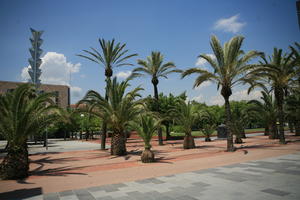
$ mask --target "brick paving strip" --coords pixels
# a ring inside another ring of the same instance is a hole
[[[295,141],[286,145],[279,145],[263,137],[247,138],[244,148],[232,153],[224,152],[225,141],[218,141],[207,143],[197,141],[198,149],[182,151],[180,142],[174,145],[167,145],[160,147],[154,145],[154,149],[159,152],[157,156],[162,158],[156,163],[146,164],[139,162],[139,155],[132,155],[121,157],[114,157],[108,156],[108,152],[98,151],[89,151],[56,153],[30,156],[33,162],[40,161],[31,165],[31,171],[37,170],[34,175],[23,181],[0,181],[0,199],[49,199],[142,199],[168,199],[215,199],[216,195],[222,196],[226,199],[256,199],[258,193],[261,199],[298,199],[299,195],[293,187],[299,186],[299,154],[288,154],[300,152],[299,137],[289,137]],[[137,150],[135,144],[131,143],[127,151]],[[264,158],[286,155],[272,161]],[[254,192],[254,197],[248,196],[248,190]],[[286,184],[291,189],[286,189],[282,184]],[[253,160],[265,159],[258,162]]]

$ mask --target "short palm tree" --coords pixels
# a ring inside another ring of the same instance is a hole
[[[261,81],[261,83],[269,84],[274,92],[275,97],[277,106],[279,123],[279,138],[281,144],[285,144],[284,125],[284,120],[285,116],[283,108],[284,97],[287,96],[290,84],[292,85],[296,76],[295,65],[295,59],[293,59],[293,53],[287,54],[283,54],[282,49],[274,48],[273,55],[267,59],[264,54],[261,57],[263,61],[251,71],[250,75],[252,80],[256,80]]]
[[[108,82],[111,78],[113,74],[113,69],[117,67],[126,66],[132,66],[132,64],[127,62],[126,61],[130,58],[136,56],[137,56],[137,54],[133,54],[127,55],[127,54],[129,50],[125,50],[126,44],[123,44],[119,43],[115,44],[115,40],[110,41],[110,40],[106,41],[103,39],[99,39],[100,46],[101,48],[101,52],[97,51],[96,49],[91,47],[91,50],[82,50],[87,54],[85,55],[79,54],[78,56],[85,58],[89,60],[98,64],[105,69],[106,82]],[[105,149],[107,126],[106,120],[104,119],[103,121],[102,128],[101,149],[103,150]],[[108,100],[107,91],[105,95],[106,100]],[[106,86],[106,91],[107,89],[107,84]]]
[[[261,118],[265,125],[265,135],[269,135],[270,140],[271,139],[278,139],[278,133],[276,124],[277,118],[277,107],[272,95],[266,89],[265,91],[261,91],[262,97],[261,96],[261,101],[256,100],[252,100],[247,103],[250,105],[247,109],[247,112],[249,113],[253,112],[258,114],[256,115]],[[271,130],[271,134],[269,134],[270,129]]]
[[[27,84],[23,84],[17,88],[12,92],[7,93],[0,98],[0,131],[8,142],[7,154],[0,165],[0,174],[2,179],[16,179],[28,177],[29,165],[27,142],[28,136],[40,134],[48,126],[56,121],[57,115],[53,114],[59,110],[51,98],[55,95],[48,93],[38,94],[34,86]]]
[[[233,144],[232,127],[231,111],[230,108],[229,99],[232,94],[232,88],[239,83],[243,83],[248,80],[246,78],[248,70],[253,66],[247,63],[262,53],[255,51],[251,51],[244,53],[241,49],[244,37],[240,36],[236,36],[231,39],[222,46],[216,36],[212,36],[210,44],[216,59],[214,59],[208,55],[203,54],[198,57],[205,59],[209,63],[213,70],[212,72],[204,69],[198,68],[192,68],[187,70],[182,73],[182,78],[195,73],[200,75],[195,79],[194,88],[200,85],[206,81],[211,81],[217,84],[218,88],[221,87],[221,94],[225,100],[226,120],[226,124],[228,128],[227,141],[227,151],[234,151],[235,149]]]
[[[214,124],[204,124],[202,130],[203,135],[204,133],[205,138],[205,142],[210,142],[211,140],[211,138],[210,138],[212,134],[213,134],[216,129],[216,125]]]
[[[202,109],[199,113],[198,111],[199,119],[204,123],[202,129],[201,129],[203,134],[205,135],[205,140],[206,142],[210,142],[211,140],[211,136],[216,129],[216,124],[217,122],[216,117],[215,117],[213,112],[207,109],[203,110]]]
[[[195,144],[194,139],[191,133],[192,131],[192,127],[195,122],[197,118],[197,113],[193,108],[191,103],[185,103],[185,101],[181,100],[174,111],[176,114],[176,119],[177,123],[181,125],[183,130],[185,134],[183,146],[184,149],[190,149],[195,148]]]
[[[137,100],[138,97],[141,97],[139,93],[143,88],[137,87],[126,94],[126,90],[129,86],[128,79],[118,84],[116,77],[112,81],[108,81],[107,93],[108,95],[108,100],[95,91],[92,90],[88,91],[84,98],[79,103],[89,104],[91,111],[91,113],[98,116],[102,119],[106,118],[107,122],[113,129],[111,144],[111,155],[116,155],[120,156],[126,154],[126,135],[125,131],[129,124],[137,115],[141,113],[141,105],[144,101],[141,99]]]
[[[143,163],[147,163],[154,162],[154,154],[151,150],[151,145],[150,143],[153,136],[155,132],[156,132],[160,125],[160,122],[157,120],[152,116],[148,114],[141,114],[137,119],[137,120],[132,123],[132,128],[133,128],[138,132],[139,136],[143,139],[145,146],[145,148],[143,152],[142,151],[141,159]]]
[[[153,85],[154,89],[154,97],[156,101],[156,112],[160,111],[158,99],[159,99],[157,86],[159,82],[159,78],[167,78],[168,75],[175,72],[179,72],[179,70],[176,70],[176,65],[172,62],[163,63],[164,59],[164,56],[159,52],[152,52],[150,57],[149,55],[146,60],[138,60],[137,63],[142,67],[138,67],[133,70],[132,77],[137,76],[148,75],[151,77],[151,81]],[[158,132],[159,141],[159,145],[163,145],[163,143],[162,132],[161,127]]]

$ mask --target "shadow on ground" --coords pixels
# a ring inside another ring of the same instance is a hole
[[[0,199],[3,200],[7,199],[14,200],[18,200],[32,197],[40,195],[42,195],[42,188],[40,187],[36,187],[38,188],[27,189],[23,189],[15,190],[8,192],[0,193]]]

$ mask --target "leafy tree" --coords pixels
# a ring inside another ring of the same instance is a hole
[[[53,115],[59,110],[51,98],[55,95],[49,93],[37,94],[35,87],[29,84],[23,84],[11,92],[7,93],[0,98],[0,131],[8,142],[7,154],[0,165],[0,174],[2,179],[18,179],[28,177],[29,165],[27,142],[28,136],[39,134],[49,125],[56,121],[58,115]]]
[[[159,102],[158,90],[157,86],[159,82],[159,78],[167,78],[168,75],[175,72],[179,72],[179,70],[176,70],[175,64],[172,62],[163,63],[164,59],[164,56],[159,52],[152,52],[150,57],[149,55],[146,60],[138,60],[137,63],[142,67],[138,67],[133,70],[132,77],[147,75],[151,77],[151,81],[153,85],[154,89],[154,97],[156,101],[156,112],[159,112],[160,109],[158,100]],[[159,145],[163,145],[162,131],[161,128],[158,130],[159,144]]]
[[[126,135],[125,131],[128,126],[130,121],[134,120],[137,115],[141,113],[141,107],[143,100],[137,100],[138,97],[141,97],[139,93],[143,88],[138,87],[126,93],[126,90],[129,86],[128,79],[118,84],[116,77],[112,81],[108,81],[107,93],[108,95],[108,100],[95,91],[92,90],[88,91],[84,98],[78,103],[84,103],[90,105],[90,110],[94,115],[98,116],[102,119],[106,118],[107,122],[111,126],[113,131],[112,135],[111,146],[111,155],[116,155],[120,156],[126,154]]]
[[[232,120],[229,99],[232,94],[232,88],[236,85],[240,83],[245,83],[246,79],[246,75],[248,71],[253,65],[247,63],[252,59],[260,55],[260,53],[256,51],[251,51],[244,53],[241,49],[242,44],[244,39],[242,36],[237,36],[233,37],[230,41],[225,43],[223,47],[221,45],[219,41],[216,36],[212,36],[210,44],[216,59],[214,59],[210,56],[205,54],[200,55],[199,57],[205,59],[209,63],[213,70],[212,72],[204,69],[198,68],[192,68],[187,70],[182,73],[182,78],[195,73],[200,75],[195,79],[194,88],[200,85],[206,81],[211,81],[217,84],[218,88],[221,87],[221,94],[225,101],[226,121],[226,125],[229,129],[227,136],[227,151],[234,151],[235,149],[233,144],[232,127]]]
[[[110,80],[113,74],[113,69],[117,67],[126,66],[132,66],[132,64],[127,62],[128,59],[132,57],[137,56],[137,54],[133,54],[127,55],[127,54],[129,50],[125,50],[126,44],[123,44],[119,43],[115,44],[115,40],[110,41],[106,41],[103,39],[99,39],[100,47],[101,47],[100,52],[96,50],[97,49],[91,47],[91,50],[82,50],[87,54],[85,55],[79,54],[78,56],[85,58],[100,65],[102,67],[104,67],[105,71],[106,83],[108,83]],[[103,119],[102,129],[101,148],[103,151],[105,148],[106,139],[107,125],[106,119],[108,116]],[[106,90],[105,99],[108,100],[107,88],[106,84]]]
[[[142,151],[141,159],[143,163],[147,163],[154,162],[154,156],[155,158],[153,151],[151,151],[151,145],[150,143],[152,138],[155,131],[159,128],[160,122],[154,118],[154,117],[148,114],[142,114],[135,120],[137,121],[132,122],[131,125],[138,133],[139,135],[143,140],[145,144],[145,148],[143,152]]]
[[[267,59],[264,54],[260,57],[264,60],[251,71],[250,75],[252,80],[256,80],[255,84],[250,88],[252,88],[256,85],[261,84],[259,85],[269,84],[274,92],[275,97],[277,106],[279,123],[279,138],[281,144],[285,144],[284,125],[284,118],[285,116],[283,108],[284,98],[288,93],[289,85],[293,83],[296,75],[295,66],[295,61],[293,58],[293,53],[287,54],[283,54],[282,49],[274,48],[273,55]]]

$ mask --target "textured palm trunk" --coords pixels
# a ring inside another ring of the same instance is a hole
[[[152,152],[150,148],[145,148],[145,149],[142,153],[141,157],[141,161],[144,163],[150,163],[155,161],[155,157],[153,152]]]
[[[206,136],[205,138],[205,142],[211,142],[211,140],[210,136]]]
[[[122,156],[127,154],[126,147],[126,137],[124,133],[125,132],[121,132],[115,131],[114,132],[112,136],[111,143],[111,155]]]
[[[105,150],[106,148],[106,143],[107,127],[107,123],[105,119],[103,119],[102,126],[101,144],[101,150]],[[112,77],[112,70],[110,71],[111,70],[107,70],[105,71],[106,79],[106,87],[105,96],[105,100],[108,101],[108,90],[107,92],[108,88],[107,88],[108,86],[108,80],[109,82],[111,75]]]
[[[171,137],[170,132],[170,128],[168,127],[170,127],[169,123],[166,123],[165,128],[166,126],[166,140],[170,140]]]
[[[277,105],[278,111],[279,127],[279,142],[282,144],[286,144],[285,140],[284,129],[284,119],[283,102],[284,97],[283,94],[283,90],[279,88],[275,88],[275,94]]]
[[[191,149],[195,148],[195,146],[194,137],[190,134],[192,133],[186,133],[184,138],[183,147],[185,149]]]
[[[7,150],[7,154],[4,158],[0,166],[0,177],[3,179],[20,179],[25,178],[28,176],[29,166],[28,151],[26,142],[26,140],[22,146],[9,146]]]
[[[232,132],[231,117],[231,113],[229,100],[229,96],[223,96],[225,100],[225,105],[226,117],[226,121],[227,137],[227,150],[228,152],[232,152],[235,151],[235,148],[233,144],[233,136]]]
[[[157,87],[158,81],[157,79],[153,79],[152,81],[154,88],[154,95],[156,102],[156,110],[158,113],[160,109],[159,106],[159,102],[158,91]],[[161,126],[158,130],[158,135],[159,145],[163,145],[163,141],[162,132]]]
[[[276,124],[276,122],[273,122],[271,125],[271,134],[269,135],[269,139],[279,139],[278,130]]]
[[[300,136],[300,121],[296,121],[295,124],[295,134],[296,136]]]
[[[265,127],[264,134],[265,136],[269,136],[270,135],[270,131],[268,123]]]

